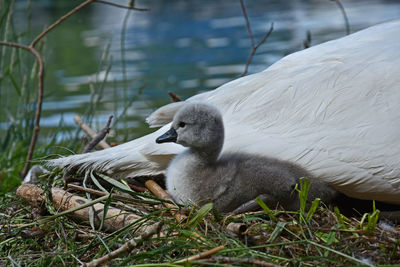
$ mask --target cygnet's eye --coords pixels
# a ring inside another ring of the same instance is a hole
[[[184,128],[186,124],[185,123],[181,121],[180,123],[179,121],[178,127],[183,128]]]

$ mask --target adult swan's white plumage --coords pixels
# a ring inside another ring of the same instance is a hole
[[[258,154],[294,162],[305,168],[318,178],[333,185],[338,190],[350,196],[365,199],[374,199],[391,203],[400,204],[400,21],[395,21],[370,28],[340,39],[322,44],[287,56],[263,72],[248,76],[228,83],[215,90],[194,96],[186,101],[198,100],[213,103],[222,111],[225,123],[226,137],[223,151],[240,151]],[[164,172],[171,158],[183,149],[174,143],[156,144],[155,139],[171,127],[166,125],[154,133],[116,147],[97,152],[52,160],[50,164],[62,167],[71,167],[78,166],[100,170],[111,170],[117,175],[139,176],[160,174]],[[153,125],[171,121],[174,114],[182,104],[169,104],[153,113],[148,120]]]

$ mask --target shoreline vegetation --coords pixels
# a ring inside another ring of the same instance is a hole
[[[0,0],[0,37],[1,97],[18,97],[18,109],[9,111],[10,125],[1,138],[0,171],[0,265],[21,266],[98,266],[105,264],[112,266],[224,266],[228,264],[235,266],[396,266],[400,261],[400,227],[379,219],[380,211],[373,205],[370,212],[347,218],[338,208],[327,207],[317,199],[309,207],[305,204],[309,184],[305,178],[299,186],[300,209],[294,213],[268,206],[259,199],[261,211],[234,215],[218,214],[210,203],[201,207],[177,206],[162,188],[162,177],[154,177],[138,184],[115,180],[104,174],[92,172],[66,174],[57,169],[46,172],[30,173],[31,177],[35,177],[37,183],[21,185],[21,177],[25,177],[33,163],[40,163],[51,155],[65,154],[66,148],[76,151],[89,151],[100,144],[102,148],[107,148],[106,137],[110,129],[111,117],[105,128],[97,134],[92,130],[89,135],[92,140],[85,147],[77,138],[59,143],[56,132],[43,142],[39,139],[46,63],[43,59],[46,49],[45,37],[71,16],[92,4],[108,5],[134,12],[147,12],[148,8],[136,7],[133,0],[127,5],[97,0],[84,1],[33,38],[31,36],[29,22],[27,31],[22,34],[15,33],[12,19],[15,2]],[[245,75],[257,48],[265,42],[273,30],[273,24],[258,44],[254,40],[244,1],[239,0],[245,20],[251,45],[251,52],[242,75]],[[84,121],[90,121],[101,95],[102,83],[93,91],[99,95],[93,97]],[[341,3],[336,0],[346,22],[346,32],[350,32],[347,16]],[[77,118],[79,127],[90,133],[90,127]],[[110,68],[104,59],[100,64],[107,72]],[[173,101],[180,101],[179,97],[170,92]],[[124,107],[125,112],[132,103],[128,101]],[[28,1],[28,21],[31,2]],[[311,36],[303,46],[309,46]],[[106,49],[102,58],[108,58]],[[32,38],[30,44],[22,44]],[[124,112],[114,120],[118,120],[123,116]]]

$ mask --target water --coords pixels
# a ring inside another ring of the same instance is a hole
[[[150,0],[137,2],[137,6],[151,8],[148,12],[131,11],[127,18],[127,10],[100,4],[93,4],[72,17],[48,35],[44,55],[46,62],[45,94],[41,124],[43,134],[56,130],[64,132],[61,137],[70,138],[71,130],[76,128],[72,118],[76,114],[85,114],[93,96],[100,97],[99,103],[94,109],[93,128],[102,128],[111,114],[124,116],[113,126],[116,131],[116,140],[132,139],[150,131],[142,121],[156,108],[170,101],[166,91],[172,91],[184,99],[203,91],[210,90],[241,75],[250,52],[250,41],[240,6],[239,0],[214,1],[210,0],[196,1],[181,0],[165,1]],[[256,43],[261,39],[273,21],[275,29],[267,42],[259,48],[249,69],[249,73],[259,72],[286,55],[302,49],[307,31],[311,33],[312,45],[344,36],[346,32],[343,17],[335,2],[327,0],[299,0],[285,1],[245,0]],[[352,32],[382,22],[400,17],[400,1],[370,0],[348,1],[343,0]],[[32,36],[77,5],[78,1],[32,1]],[[27,20],[26,1],[16,1],[15,26],[20,31],[26,30]],[[0,128],[4,130],[10,125],[6,116],[0,116]],[[124,21],[126,29],[122,40]],[[59,129],[60,121],[64,127]],[[105,55],[105,60],[100,59]]]

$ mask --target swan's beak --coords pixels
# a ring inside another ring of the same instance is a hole
[[[164,134],[160,136],[156,139],[156,143],[174,142],[178,141],[177,140],[177,132],[172,128],[169,130]]]

